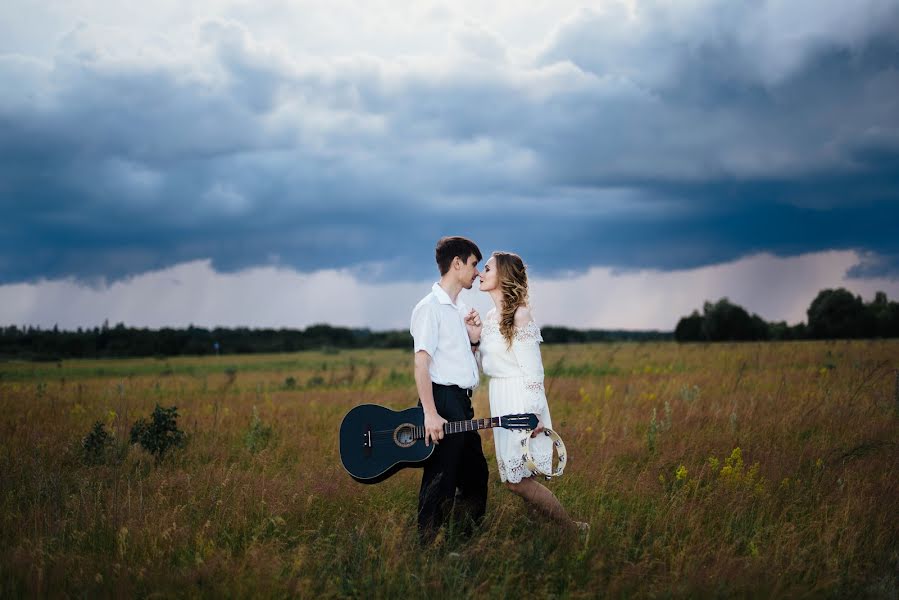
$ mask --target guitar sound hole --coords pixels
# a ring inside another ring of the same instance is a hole
[[[394,441],[398,446],[405,448],[412,446],[415,442],[413,425],[409,423],[404,423],[396,428],[393,435]]]

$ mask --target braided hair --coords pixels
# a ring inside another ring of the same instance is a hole
[[[511,348],[514,332],[516,311],[519,307],[528,305],[528,283],[526,266],[517,254],[506,252],[498,251],[493,253],[503,303],[501,312],[499,316],[499,330]]]

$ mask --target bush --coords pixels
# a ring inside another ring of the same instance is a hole
[[[183,431],[179,430],[177,426],[177,407],[164,408],[157,404],[151,416],[150,423],[142,418],[133,424],[130,434],[131,444],[138,443],[156,458],[156,463],[160,462],[169,450],[174,447],[183,447],[186,437]]]
[[[82,454],[82,458],[85,463],[94,465],[104,463],[113,444],[113,437],[110,433],[106,431],[104,424],[100,421],[96,421],[91,431],[81,440]]]

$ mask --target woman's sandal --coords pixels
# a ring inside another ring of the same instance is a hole
[[[589,536],[590,528],[590,524],[587,522],[577,521],[573,521],[578,531],[578,534],[582,541],[585,541]]]

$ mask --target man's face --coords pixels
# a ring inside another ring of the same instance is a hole
[[[479,274],[477,267],[478,260],[475,255],[470,255],[465,263],[461,264],[458,276],[464,289],[471,289],[476,278],[478,278]]]

